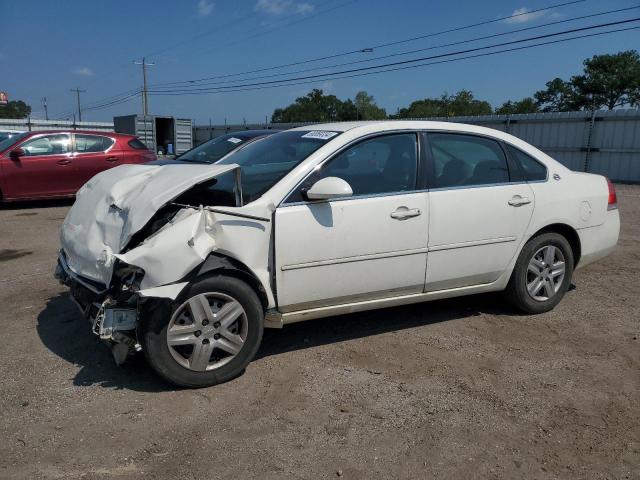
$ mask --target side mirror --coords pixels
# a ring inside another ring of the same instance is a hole
[[[19,160],[20,157],[25,155],[25,151],[22,147],[18,147],[10,151],[10,158],[13,160]]]
[[[306,197],[310,200],[328,200],[336,198],[349,197],[353,195],[352,189],[346,181],[337,177],[326,177],[314,183],[306,193]]]

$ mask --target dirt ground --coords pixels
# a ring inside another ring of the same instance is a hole
[[[121,368],[114,366],[110,351],[94,337],[65,291],[52,277],[60,226],[70,202],[17,205],[0,209],[0,479],[276,478],[434,478],[639,479],[640,470],[640,187],[618,186],[623,228],[617,251],[606,260],[576,272],[575,287],[552,313],[523,317],[504,307],[499,295],[484,295],[343,316],[289,326],[279,331],[268,331],[257,358],[240,378],[220,386],[198,390],[176,390],[156,378],[141,357]]]

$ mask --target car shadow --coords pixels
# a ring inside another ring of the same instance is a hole
[[[46,306],[37,316],[37,331],[44,345],[55,354],[80,368],[73,380],[75,386],[91,386],[98,385],[106,388],[125,389],[148,392],[167,391],[175,389],[156,375],[144,360],[143,355],[133,355],[124,366],[116,366],[109,347],[91,332],[91,325],[82,315],[67,293],[63,293],[48,299]]]
[[[21,210],[39,208],[50,208],[66,206],[71,206],[74,202],[76,198],[65,198],[61,199],[41,200],[8,202],[0,202],[0,210]]]
[[[493,315],[520,315],[508,307],[498,294],[490,293],[455,298],[373,310],[330,317],[286,325],[283,329],[265,329],[264,340],[255,358],[262,358],[302,349],[341,342],[439,323],[460,319],[469,319],[487,312]]]
[[[267,329],[255,359],[284,354],[292,351],[341,342],[454,320],[467,319],[486,313],[497,315],[514,315],[518,314],[501,306],[505,303],[497,298],[497,294],[484,294],[342,315],[288,325],[282,329]],[[75,386],[100,386],[106,388],[151,392],[176,390],[176,388],[160,379],[148,365],[141,354],[132,356],[124,366],[117,366],[113,360],[110,349],[92,333],[89,325],[66,292],[50,298],[37,318],[37,331],[44,345],[55,354],[80,368],[73,380]]]

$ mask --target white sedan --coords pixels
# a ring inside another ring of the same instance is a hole
[[[315,125],[278,133],[239,149],[213,165],[124,165],[96,175],[79,192],[62,228],[56,277],[71,287],[72,296],[92,325],[93,331],[112,346],[116,361],[123,362],[133,351],[142,350],[153,368],[164,378],[178,385],[196,387],[216,384],[238,376],[257,353],[264,328],[345,313],[505,289],[507,298],[523,312],[538,313],[553,309],[568,290],[574,270],[608,255],[617,244],[620,222],[613,185],[603,176],[573,172],[533,146],[500,131],[462,124],[415,121],[387,121]]]

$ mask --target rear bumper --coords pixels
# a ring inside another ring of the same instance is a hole
[[[620,229],[620,218],[618,208],[607,212],[606,219],[603,224],[597,226],[576,230],[580,239],[581,251],[581,257],[577,268],[581,268],[605,257],[612,253],[616,246],[618,241]]]

